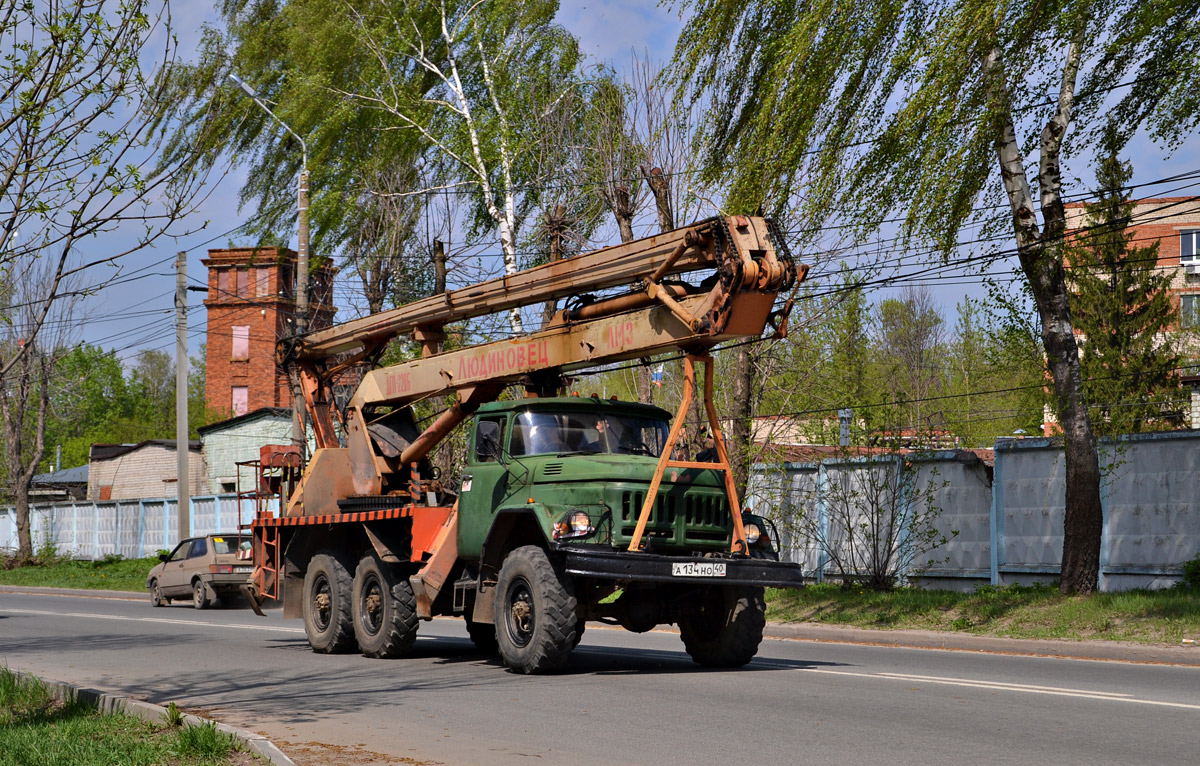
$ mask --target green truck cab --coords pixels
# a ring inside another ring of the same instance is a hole
[[[725,491],[723,471],[716,467],[667,467],[637,550],[629,550],[646,496],[668,439],[670,414],[655,406],[589,397],[547,397],[488,403],[479,407],[470,430],[467,462],[458,495],[457,557],[477,572],[478,600],[495,608],[475,611],[478,619],[495,622],[495,640],[508,665],[530,673],[559,667],[579,639],[587,620],[602,620],[641,633],[660,624],[678,624],[688,653],[700,664],[726,667],[741,666],[753,658],[763,634],[763,586],[796,587],[802,582],[799,566],[778,561],[774,531],[767,519],[743,513],[747,550],[733,551],[734,525]]]

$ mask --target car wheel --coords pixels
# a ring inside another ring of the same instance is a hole
[[[762,640],[765,623],[765,602],[762,588],[718,586],[709,588],[696,607],[679,621],[680,634],[687,652],[697,664],[708,667],[732,668],[744,666],[754,657]]]
[[[355,648],[356,642],[351,604],[352,600],[352,578],[348,567],[337,553],[328,551],[316,555],[311,559],[304,578],[303,603],[303,615],[306,634],[311,647],[316,652],[330,654],[350,652]]]
[[[170,600],[164,597],[159,586],[157,579],[156,579],[151,582],[150,589],[150,596],[152,607],[161,607],[170,602]]]
[[[571,581],[558,572],[542,549],[536,546],[524,546],[509,553],[499,573],[496,591],[496,636],[501,657],[510,669],[525,674],[550,672],[562,668],[576,642],[578,623],[576,615],[576,602]]]
[[[210,604],[210,600],[206,586],[201,580],[197,579],[192,582],[193,594],[192,600],[194,608],[198,610],[206,609]]]
[[[388,658],[402,656],[410,651],[416,640],[418,625],[415,594],[409,581],[377,557],[374,552],[370,552],[359,561],[353,580],[352,614],[355,638],[364,656],[375,658]]]

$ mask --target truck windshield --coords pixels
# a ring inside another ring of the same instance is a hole
[[[511,454],[526,455],[581,452],[627,454],[637,454],[659,457],[668,434],[668,426],[665,420],[624,413],[595,413],[581,412],[525,411],[516,416],[511,444]]]

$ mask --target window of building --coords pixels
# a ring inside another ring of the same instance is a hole
[[[249,359],[249,326],[232,326],[232,359],[239,360]]]
[[[280,269],[279,282],[280,280],[278,294],[285,299],[290,299],[293,294],[293,270],[291,266],[285,266]]]
[[[217,279],[218,299],[228,297],[230,293],[230,269],[219,269],[217,272]]]
[[[245,415],[248,411],[248,387],[244,386],[233,386],[231,390],[231,407],[234,416],[238,416]]]
[[[1180,232],[1180,260],[1182,264],[1193,263],[1200,263],[1200,229],[1195,230],[1185,230]]]
[[[260,267],[256,269],[255,291],[254,293],[256,297],[261,297],[269,295],[269,268]]]
[[[249,297],[249,269],[242,268],[237,270],[237,296],[244,298]]]
[[[1200,294],[1186,294],[1181,296],[1180,301],[1180,322],[1182,327],[1195,329],[1200,327]]]

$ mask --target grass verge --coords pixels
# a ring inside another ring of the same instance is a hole
[[[68,764],[72,766],[108,766],[113,763],[134,766],[245,766],[256,762],[251,755],[237,749],[238,744],[233,738],[210,725],[187,728],[151,724],[132,716],[101,713],[78,701],[64,702],[55,699],[45,685],[35,679],[21,678],[6,668],[0,666],[0,766],[24,766],[28,764]]]
[[[146,576],[150,569],[159,563],[158,558],[126,559],[112,555],[100,561],[79,561],[63,557],[50,555],[41,557],[22,566],[16,566],[15,559],[0,560],[0,584],[140,592],[146,592]]]
[[[1082,640],[1107,640],[1154,644],[1180,644],[1185,638],[1200,641],[1200,592],[1194,589],[1144,590],[1094,594],[1087,596],[1064,596],[1054,586],[984,586],[971,593],[906,589],[881,592],[821,584],[798,590],[768,590],[767,620],[782,622],[812,622],[878,629],[911,629],[966,632],[1001,637]]]

